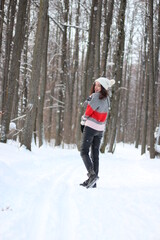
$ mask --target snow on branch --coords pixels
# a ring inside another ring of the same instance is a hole
[[[56,53],[56,55],[55,53],[49,62],[49,66],[50,65],[56,56],[62,56],[62,53]]]
[[[51,98],[58,102],[59,103],[60,103],[64,105],[65,103],[57,99],[51,95]]]
[[[85,10],[90,16],[90,11],[89,10],[84,4],[79,1],[81,6],[85,9]]]
[[[11,122],[24,118],[26,115],[26,114],[23,115],[18,117],[11,120]]]
[[[62,32],[64,32],[64,27],[63,29],[64,26],[69,27],[76,28],[81,30],[88,31],[88,29],[80,27],[81,26],[72,25],[64,23],[60,23],[56,21],[53,17],[49,16],[50,19],[59,27]]]
[[[61,23],[62,26],[70,27],[75,28],[86,31],[89,31],[89,29],[84,28],[74,25],[67,24],[65,23]]]
[[[121,90],[127,90],[128,92],[128,89],[124,87],[119,87],[116,92],[120,91]]]
[[[53,17],[49,16],[50,19],[59,27],[62,32],[64,32],[64,30],[62,26],[61,27],[62,24],[57,22]]]
[[[64,110],[64,106],[63,106],[56,104],[51,106],[45,107],[44,108],[44,109],[57,108],[63,108]]]

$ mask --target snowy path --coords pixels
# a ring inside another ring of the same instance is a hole
[[[82,240],[160,240],[160,159],[150,160],[145,156],[141,157],[139,151],[128,145],[125,148],[121,145],[118,146],[114,155],[106,153],[100,156],[100,178],[97,189],[86,189],[79,186],[79,183],[86,179],[86,172],[80,157],[78,151],[69,149],[53,149],[49,147],[44,147],[39,150],[35,148],[32,153],[20,148],[10,145],[0,144],[1,155],[0,164],[0,240]]]

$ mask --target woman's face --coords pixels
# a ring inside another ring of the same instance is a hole
[[[100,83],[96,81],[95,84],[95,92],[100,92],[101,91],[101,87]]]

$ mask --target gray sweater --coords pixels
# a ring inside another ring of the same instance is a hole
[[[88,105],[86,107],[85,113],[82,117],[82,122],[80,123],[85,125],[99,131],[104,131],[106,121],[109,110],[110,102],[109,97],[101,99],[99,99],[99,97],[100,93],[94,93],[85,101],[84,105]]]

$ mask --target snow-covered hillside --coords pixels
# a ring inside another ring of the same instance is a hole
[[[0,144],[0,240],[160,240],[160,159],[149,160],[148,155],[140,156],[140,150],[135,149],[134,146],[118,144],[114,155],[110,154],[100,155],[100,171],[99,175],[98,188],[87,189],[78,185],[86,179],[86,172],[78,151],[75,149],[70,149],[52,148],[48,146],[44,146],[39,149],[33,146],[33,151],[30,152],[23,148],[18,147],[16,143]]]

